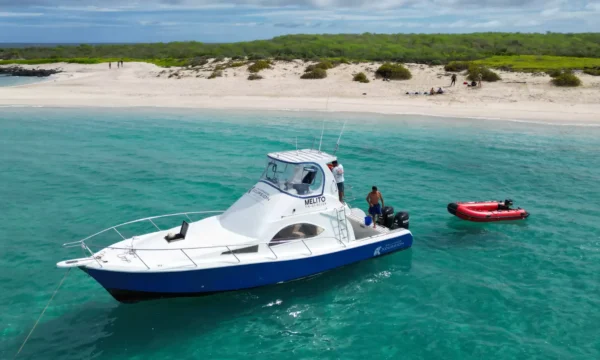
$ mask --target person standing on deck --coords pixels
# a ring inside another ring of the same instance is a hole
[[[344,172],[343,165],[339,164],[337,160],[336,160],[332,162],[333,167],[332,170],[335,180],[337,184],[339,196],[339,200],[343,203],[344,195]]]
[[[368,202],[369,206],[368,212],[373,220],[373,226],[375,229],[378,216],[382,215],[382,208],[384,205],[384,200],[381,193],[378,190],[376,186],[373,186],[371,192],[367,195],[366,200]],[[378,203],[381,199],[381,205]]]

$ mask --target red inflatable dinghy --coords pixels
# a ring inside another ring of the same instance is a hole
[[[487,222],[506,221],[521,220],[527,218],[530,214],[523,209],[519,208],[511,210],[512,200],[508,199],[503,201],[468,202],[460,202],[448,204],[448,212],[462,219],[475,222]]]

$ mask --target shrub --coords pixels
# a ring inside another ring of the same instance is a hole
[[[213,79],[217,77],[222,77],[222,75],[223,75],[221,70],[216,70],[207,78],[209,79]]]
[[[194,66],[192,67],[199,66],[203,66],[207,64],[208,62],[209,61],[205,58],[196,57],[196,58],[191,59],[188,63],[189,66]]]
[[[479,81],[480,75],[482,80],[489,82],[493,82],[501,80],[500,76],[496,73],[489,69],[483,66],[475,64],[470,64],[469,66],[467,79],[471,81]]]
[[[353,77],[353,81],[357,81],[363,83],[368,83],[370,82],[366,75],[362,72],[360,72]]]
[[[412,75],[409,70],[400,64],[385,63],[379,67],[376,71],[376,76],[379,77],[395,80],[407,80],[412,78]]]
[[[445,71],[452,72],[458,72],[466,70],[470,67],[468,62],[454,61],[449,63],[444,67]]]
[[[305,72],[310,72],[316,69],[321,69],[326,70],[330,69],[334,67],[332,63],[328,61],[323,61],[316,64],[307,66],[305,70]]]
[[[274,60],[289,62],[295,60],[294,56],[292,55],[284,55],[280,54],[276,56],[275,55]]]
[[[562,73],[563,72],[557,69],[553,69],[546,72],[550,77],[555,78],[561,75]]]
[[[596,76],[600,76],[600,69],[584,69],[583,72],[589,75]]]
[[[236,61],[238,62],[231,62],[226,66],[234,68],[235,67],[240,67],[246,64],[247,63],[240,61]]]
[[[327,73],[326,70],[320,68],[316,68],[311,71],[304,73],[301,77],[301,79],[322,79],[327,77]]]
[[[213,62],[220,62],[224,60],[226,58],[222,55],[217,55],[213,60]]]
[[[249,54],[248,57],[249,60],[263,60],[268,58],[268,55],[267,55],[263,53],[251,53],[253,54]]]
[[[270,68],[270,62],[267,60],[258,60],[248,67],[248,71],[252,72],[253,73],[257,73],[262,70]]]
[[[263,77],[255,73],[248,75],[248,80],[258,80],[263,79]]]
[[[581,85],[581,81],[578,77],[573,74],[569,72],[563,72],[558,76],[553,78],[551,81],[555,86],[566,87],[577,87]]]

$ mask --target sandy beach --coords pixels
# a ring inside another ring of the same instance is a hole
[[[499,71],[502,81],[494,83],[484,83],[482,88],[471,89],[464,85],[465,77],[459,74],[456,86],[450,87],[450,73],[445,72],[442,66],[407,64],[413,76],[411,80],[386,82],[375,78],[374,73],[380,63],[344,64],[328,71],[328,78],[320,80],[303,80],[299,78],[309,63],[295,62],[275,62],[271,69],[261,71],[262,80],[247,81],[249,73],[246,66],[224,69],[222,77],[207,79],[217,62],[193,69],[173,68],[164,69],[148,63],[125,63],[124,68],[108,68],[108,64],[85,65],[64,63],[23,67],[28,68],[59,68],[65,71],[40,83],[15,87],[0,87],[0,105],[78,107],[166,107],[189,108],[288,110],[311,111],[341,111],[392,114],[417,114],[434,116],[484,118],[570,124],[600,125],[600,77],[578,74],[584,85],[578,88],[559,88],[552,86],[548,75],[503,72]],[[352,81],[353,74],[363,71],[372,82],[365,84]],[[431,96],[422,95],[432,88],[442,87],[446,94]],[[420,95],[406,95],[407,92],[422,92]]]

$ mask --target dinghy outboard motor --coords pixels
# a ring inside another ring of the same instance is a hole
[[[401,212],[403,211],[396,213],[393,224],[391,228],[396,229],[400,228],[409,229],[409,213],[407,212]]]
[[[501,201],[498,206],[498,210],[510,210],[512,205],[513,205],[513,201],[510,199],[505,199],[503,203]]]
[[[386,206],[382,208],[382,214],[379,218],[379,219],[378,223],[381,225],[391,229],[392,226],[394,222],[394,208],[390,206]]]

